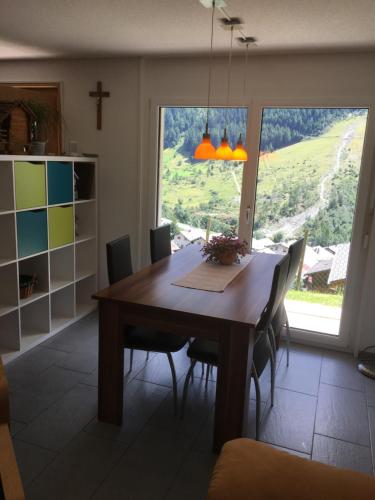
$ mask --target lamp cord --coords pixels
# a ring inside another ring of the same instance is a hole
[[[245,57],[244,70],[244,76],[243,95],[243,105],[245,108],[246,102],[247,82],[247,75],[248,57],[248,51],[249,45],[247,42],[246,47]]]
[[[230,47],[228,63],[228,76],[227,95],[227,108],[229,105],[230,90],[231,84],[231,72],[232,56],[233,36],[233,24],[231,27],[231,36]]]
[[[206,133],[208,133],[208,124],[209,114],[210,105],[211,83],[212,69],[213,47],[213,42],[214,22],[215,4],[215,0],[213,0],[212,5],[211,27],[210,51],[209,66],[208,87],[207,109],[206,122]]]

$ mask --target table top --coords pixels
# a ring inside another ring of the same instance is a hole
[[[191,245],[174,254],[148,266],[119,282],[94,294],[93,298],[103,301],[109,301],[131,305],[137,305],[158,310],[178,312],[255,327],[268,301],[270,293],[274,268],[283,256],[275,254],[255,254],[252,260],[238,276],[221,293],[184,288],[171,284],[177,279],[182,277],[192,270],[202,262],[202,256],[199,245]]]

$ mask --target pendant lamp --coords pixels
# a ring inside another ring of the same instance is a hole
[[[242,135],[240,132],[239,138],[237,142],[235,150],[233,152],[233,160],[240,161],[247,161],[248,155],[246,150],[243,145],[242,139]],[[245,61],[244,68],[244,74],[243,97],[244,108],[245,106],[246,99],[247,81],[247,71],[248,51],[248,47],[249,43],[246,38],[245,44],[246,43]]]
[[[242,135],[241,133],[237,142],[235,150],[233,152],[233,160],[238,161],[247,161],[248,157],[247,152],[243,145],[242,140]]]
[[[202,141],[197,147],[194,154],[194,158],[202,160],[216,159],[216,151],[214,146],[212,145],[209,130],[208,124],[210,104],[211,81],[212,67],[213,38],[213,27],[215,7],[215,0],[213,0],[212,3],[211,30],[210,53],[209,67],[208,88],[207,110],[205,131],[202,138]]]
[[[225,126],[224,130],[224,134],[222,138],[220,146],[216,149],[216,158],[220,160],[233,160],[233,152],[229,144],[227,136],[227,129]],[[231,25],[230,28],[231,35],[230,44],[229,56],[228,63],[228,73],[227,96],[227,109],[226,113],[228,117],[228,109],[230,92],[231,74],[232,45],[233,43],[233,25]]]

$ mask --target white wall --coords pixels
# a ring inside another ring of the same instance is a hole
[[[148,260],[148,230],[154,223],[157,131],[156,104],[183,104],[204,105],[206,101],[207,81],[207,60],[199,58],[178,58],[128,59],[69,61],[0,62],[0,81],[59,81],[63,83],[63,112],[69,131],[66,135],[66,140],[77,140],[83,152],[99,153],[101,172],[100,191],[100,214],[101,284],[105,285],[106,279],[104,244],[110,239],[126,232],[132,237],[134,260],[144,263]],[[252,98],[285,99],[312,97],[323,100],[344,97],[363,99],[367,97],[374,99],[375,81],[375,54],[331,54],[326,55],[263,56],[249,58],[248,79],[248,103]],[[226,86],[226,59],[216,59],[214,63],[213,88],[214,104],[225,104]],[[97,80],[102,80],[105,90],[111,91],[111,97],[103,102],[103,131],[96,131],[96,115],[95,100],[88,96],[88,91],[94,89]],[[233,62],[232,95],[230,104],[237,105],[242,104],[243,60],[239,59]],[[365,313],[366,327],[360,341],[360,347],[375,340],[371,326],[375,324],[375,308],[367,307]],[[371,281],[365,291],[367,297],[374,301],[375,291]],[[374,150],[375,137],[369,137],[368,148]],[[375,269],[375,262],[370,262],[371,267]]]
[[[99,219],[100,231],[100,282],[102,287],[106,283],[105,242],[124,233],[130,233],[135,253],[138,228],[135,208],[138,203],[138,167],[137,145],[138,137],[138,91],[139,85],[138,60],[134,58],[118,60],[7,62],[0,63],[0,82],[62,82],[62,111],[67,127],[64,131],[64,141],[66,145],[69,140],[78,140],[80,151],[99,154],[100,166],[99,200],[100,204],[100,215]],[[88,92],[95,89],[97,80],[102,80],[104,90],[110,90],[111,97],[103,99],[103,122],[101,131],[96,131],[96,100],[88,96]]]

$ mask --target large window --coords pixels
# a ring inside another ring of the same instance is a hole
[[[207,236],[227,232],[238,232],[243,169],[243,162],[205,161],[198,161],[193,158],[196,146],[200,143],[206,120],[206,108],[180,107],[166,107],[161,109],[161,133],[160,142],[161,148],[159,194],[159,222],[169,222],[172,226],[174,248],[197,242],[201,243]],[[246,138],[247,109],[243,108],[212,108],[209,115],[212,126],[210,130],[212,141],[215,146],[219,145],[222,132],[227,123],[232,124],[228,129],[229,140],[232,145],[236,143],[240,133]]]

